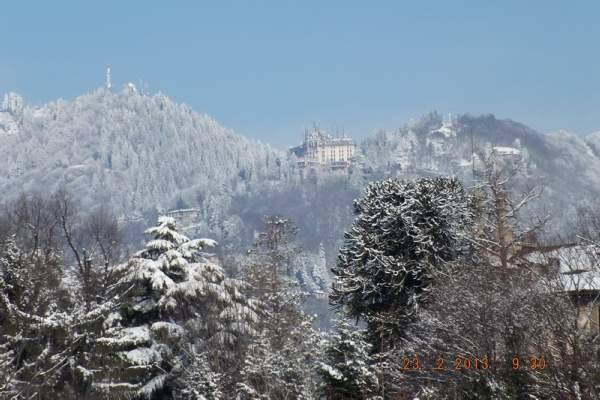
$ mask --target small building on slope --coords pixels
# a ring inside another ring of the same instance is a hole
[[[577,308],[578,328],[600,334],[600,247],[595,245],[568,245],[549,251],[529,254],[528,258],[533,264],[545,269],[550,268],[558,272],[555,291],[567,293]]]

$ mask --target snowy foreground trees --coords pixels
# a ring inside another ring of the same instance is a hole
[[[315,398],[319,389],[316,365],[321,354],[322,338],[311,325],[311,320],[301,309],[302,294],[284,275],[294,254],[285,251],[291,245],[282,233],[291,229],[288,222],[280,218],[268,220],[255,249],[243,264],[249,266],[238,279],[228,278],[209,250],[217,244],[209,239],[192,240],[179,232],[173,218],[160,217],[157,226],[147,229],[148,240],[143,249],[127,260],[120,262],[116,247],[118,232],[106,241],[112,222],[96,214],[80,219],[68,196],[61,193],[51,199],[25,198],[8,206],[0,234],[0,399],[187,399],[191,400]]]
[[[343,314],[366,324],[371,352],[369,365],[377,371],[378,384],[376,393],[386,399],[420,398],[439,399],[597,399],[600,392],[600,350],[598,321],[600,296],[599,245],[581,236],[573,243],[542,238],[545,218],[537,218],[530,204],[540,195],[538,190],[520,190],[517,174],[491,163],[485,172],[481,184],[466,194],[458,182],[448,178],[425,179],[410,183],[391,179],[371,184],[355,204],[356,220],[341,249],[331,299]],[[343,376],[341,371],[332,368],[328,379],[333,388]],[[346,383],[352,379],[348,373]]]
[[[192,379],[198,371],[191,371],[188,377],[180,372],[199,367],[202,362],[208,363],[207,353],[209,346],[224,347],[235,346],[242,336],[253,334],[253,325],[258,319],[255,308],[242,293],[241,283],[225,278],[221,267],[208,261],[203,252],[217,243],[207,239],[191,240],[177,231],[174,218],[160,217],[157,226],[145,231],[153,237],[138,254],[128,262],[115,268],[121,276],[116,285],[116,292],[120,294],[118,311],[110,313],[104,322],[104,335],[96,340],[97,364],[99,370],[91,380],[95,388],[111,394],[122,391],[128,397],[168,397],[178,390],[178,380]],[[183,381],[183,392],[214,397],[218,390],[211,388],[211,381],[190,390]],[[103,370],[102,365],[112,365],[111,371]],[[210,376],[210,369],[205,365],[206,377]],[[228,359],[227,351],[220,358]],[[182,347],[188,347],[188,352],[181,351]]]
[[[208,239],[189,239],[170,217],[159,217],[156,225],[146,230],[147,239],[141,250],[130,253],[122,241],[121,226],[104,210],[81,216],[68,194],[60,192],[48,199],[24,196],[0,211],[0,399],[288,400],[487,399],[597,399],[600,392],[599,287],[593,291],[599,271],[598,242],[597,218],[581,219],[579,233],[567,240],[556,240],[544,229],[545,218],[537,218],[531,205],[540,193],[491,164],[477,187],[466,189],[453,178],[420,179],[411,183],[392,179],[371,183],[355,204],[355,220],[340,249],[329,297],[338,315],[331,332],[316,331],[313,317],[302,311],[304,297],[297,261],[303,252],[296,245],[296,228],[284,217],[267,217],[253,247],[230,255],[225,269],[213,253],[216,243]]]

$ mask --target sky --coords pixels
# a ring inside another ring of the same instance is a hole
[[[111,65],[114,87],[130,81],[146,88],[147,93],[162,92],[242,134],[280,147],[300,142],[303,130],[315,122],[324,129],[341,131],[358,138],[380,129],[394,129],[426,112],[488,114],[519,121],[544,133],[563,129],[583,135],[600,129],[600,23],[600,1],[427,1],[323,1],[108,1],[18,1],[5,2],[0,7],[0,94],[11,90],[23,95],[28,103],[39,104],[59,98],[69,99],[104,85],[106,65]]]

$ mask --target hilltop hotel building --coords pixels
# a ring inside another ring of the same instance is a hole
[[[304,137],[304,141],[302,145],[290,149],[298,158],[298,165],[302,168],[328,168],[334,170],[346,170],[350,164],[355,152],[355,146],[352,139],[344,136],[340,137],[333,137],[320,130],[315,128],[312,132],[306,131]]]

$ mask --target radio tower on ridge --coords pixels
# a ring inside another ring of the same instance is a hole
[[[111,90],[112,86],[111,79],[111,70],[110,66],[108,66],[106,72],[106,88],[109,90]]]

